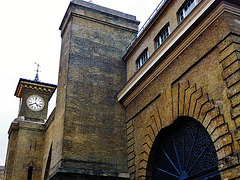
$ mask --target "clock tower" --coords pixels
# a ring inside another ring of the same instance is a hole
[[[24,116],[24,120],[29,121],[40,122],[44,122],[44,121],[47,117],[48,103],[57,86],[52,84],[44,83],[38,81],[34,81],[21,78],[17,86],[15,94],[16,97],[20,98],[20,104],[18,117],[22,119]]]
[[[47,119],[48,103],[53,94],[57,87],[56,85],[45,83],[38,81],[35,77],[35,80],[29,80],[21,78],[18,83],[15,93],[16,97],[20,98],[20,104],[19,109],[18,116],[12,123],[8,131],[9,135],[9,143],[7,153],[5,172],[5,180],[18,179],[28,179],[41,180],[44,147],[46,126],[45,121]]]

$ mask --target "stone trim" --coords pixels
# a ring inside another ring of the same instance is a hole
[[[16,90],[15,92],[15,96],[21,98],[23,93],[23,89],[30,89],[39,91],[43,92],[47,92],[50,93],[50,98],[55,91],[57,87],[56,85],[49,84],[38,82],[36,82],[29,80],[20,79]]]

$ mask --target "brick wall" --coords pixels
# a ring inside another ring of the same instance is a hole
[[[0,180],[3,180],[4,176],[4,171],[5,167],[4,166],[0,166]]]
[[[128,177],[126,165],[127,161],[124,111],[124,108],[116,101],[115,94],[126,80],[125,64],[120,60],[126,49],[125,49],[137,32],[138,21],[132,16],[128,15],[79,0],[70,3],[69,8],[60,28],[62,33],[62,45],[59,76],[57,100],[55,118],[49,126],[46,135],[46,140],[44,160],[44,166],[46,167],[50,146],[52,146],[52,152],[50,172],[50,177],[56,178],[61,177],[61,173],[70,173],[85,174],[97,176],[104,176],[125,178]]]
[[[128,169],[130,173],[130,179],[144,179],[151,176],[151,169],[148,169],[150,155],[154,141],[161,130],[170,125],[179,117],[184,116],[188,116],[198,120],[206,129],[210,136],[214,144],[218,158],[218,166],[222,179],[233,179],[240,176],[239,171],[239,104],[240,102],[238,97],[239,87],[239,37],[239,16],[233,13],[225,12],[220,15],[185,48],[181,52],[179,49],[187,40],[191,36],[191,32],[185,38],[171,53],[180,52],[166,69],[160,73],[146,86],[142,90],[126,107],[126,111],[128,148]],[[161,69],[161,62],[155,69],[148,74],[147,79],[155,72],[157,68]],[[204,20],[195,28],[203,27]],[[163,62],[172,55],[171,54],[162,60]],[[136,89],[142,87],[141,84],[144,80],[140,84]]]

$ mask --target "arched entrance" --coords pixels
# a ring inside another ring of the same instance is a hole
[[[208,133],[201,123],[194,119],[189,117],[179,117],[174,123],[160,132],[155,141],[152,148],[149,161],[152,162],[147,166],[152,170],[151,175],[153,180],[159,179],[168,180],[178,180],[189,179],[193,180],[200,179],[220,179],[218,168],[218,161],[216,151],[213,143]]]

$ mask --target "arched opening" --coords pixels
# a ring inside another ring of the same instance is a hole
[[[149,158],[147,176],[152,178],[154,180],[158,179],[169,180],[180,180],[189,179],[193,180],[202,179],[220,179],[218,168],[218,161],[216,151],[213,143],[208,133],[201,123],[194,119],[189,117],[179,117],[173,124],[168,127],[161,130],[156,139],[153,145]]]
[[[29,166],[28,171],[28,176],[27,180],[32,180],[33,168],[33,166]]]
[[[45,170],[44,176],[44,180],[46,180],[48,178],[49,174],[51,161],[52,151],[52,143],[50,148],[48,157]]]

